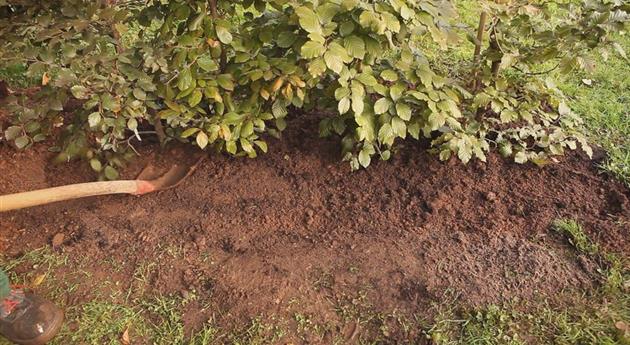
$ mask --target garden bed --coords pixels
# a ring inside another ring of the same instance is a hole
[[[459,305],[472,308],[520,300],[553,300],[563,291],[593,291],[601,283],[592,260],[576,256],[566,239],[551,230],[552,221],[561,218],[578,219],[587,234],[605,250],[627,258],[630,253],[630,190],[597,170],[598,158],[592,161],[577,153],[561,157],[561,162],[540,168],[531,164],[520,166],[491,153],[486,164],[475,160],[466,166],[456,159],[444,163],[427,154],[421,144],[407,142],[389,162],[376,162],[366,170],[350,173],[348,163],[340,161],[337,140],[317,137],[318,117],[305,115],[292,120],[281,140],[270,140],[270,152],[261,159],[237,159],[214,154],[179,188],[144,197],[116,196],[85,199],[1,214],[0,250],[8,259],[53,243],[55,252],[69,255],[68,264],[55,269],[53,278],[75,287],[74,291],[62,293],[65,306],[78,306],[100,294],[106,296],[113,288],[128,291],[134,295],[176,295],[189,302],[181,310],[188,334],[201,328],[208,320],[221,327],[246,322],[256,317],[289,320],[289,341],[297,336],[300,324],[294,314],[309,315],[315,324],[328,324],[319,341],[327,342],[337,335],[349,339],[378,333],[369,320],[361,324],[359,315],[400,315],[410,320],[434,317],[432,305],[456,299]],[[93,180],[95,175],[82,163],[49,165],[50,154],[43,147],[19,153],[5,144],[0,144],[0,194]],[[160,154],[154,144],[138,147],[142,155],[122,173],[131,178],[154,156],[166,165],[192,153],[176,146]],[[384,337],[393,341],[418,338],[422,330],[394,324]],[[15,271],[22,274],[34,268],[21,265]]]

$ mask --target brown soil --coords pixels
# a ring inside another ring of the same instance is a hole
[[[605,249],[628,257],[630,250],[630,190],[608,177],[597,173],[596,163],[574,153],[562,159],[560,163],[540,168],[530,165],[520,166],[491,154],[487,163],[475,162],[465,166],[455,159],[443,164],[416,144],[409,143],[389,162],[378,162],[366,170],[350,173],[348,164],[339,160],[337,140],[317,138],[317,118],[309,117],[291,121],[283,139],[270,141],[270,153],[254,160],[212,155],[198,171],[177,189],[141,197],[112,196],[60,203],[0,215],[0,251],[12,256],[55,242],[55,249],[80,258],[84,269],[103,279],[114,279],[131,286],[133,272],[146,262],[158,263],[150,278],[149,293],[189,295],[193,290],[201,299],[187,306],[184,317],[189,330],[195,329],[212,316],[222,327],[260,315],[290,318],[296,310],[334,324],[343,325],[337,306],[347,303],[363,308],[367,300],[372,311],[426,317],[431,304],[454,295],[466,306],[479,306],[511,300],[551,298],[564,290],[588,290],[598,284],[592,268],[574,259],[564,239],[549,229],[554,218],[577,218],[590,236]],[[0,194],[90,180],[94,175],[83,164],[49,165],[45,148],[18,153],[6,145],[0,147]],[[124,174],[132,178],[154,156],[151,146],[140,149],[145,153]],[[85,283],[66,302],[75,305],[91,294],[95,285]],[[159,157],[167,165],[178,158],[182,148]],[[391,342],[419,335],[391,332]],[[117,271],[103,263],[114,260],[123,264]],[[339,333],[357,333],[339,326]]]

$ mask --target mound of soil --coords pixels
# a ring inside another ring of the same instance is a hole
[[[511,300],[552,298],[563,290],[588,290],[597,284],[594,270],[575,259],[564,239],[549,229],[556,218],[576,218],[591,237],[607,251],[630,255],[630,190],[598,172],[593,161],[573,152],[559,163],[540,168],[530,165],[518,165],[491,154],[487,163],[475,162],[465,166],[455,159],[444,163],[425,153],[420,144],[408,143],[388,162],[374,163],[369,169],[351,173],[348,164],[339,160],[337,140],[318,138],[316,116],[307,116],[291,121],[282,140],[270,140],[270,153],[254,160],[212,155],[198,171],[177,189],[141,197],[112,196],[74,201],[1,214],[0,251],[11,256],[49,244],[56,234],[56,249],[82,259],[84,271],[132,285],[134,272],[151,261],[157,263],[149,273],[149,293],[195,295],[201,298],[186,308],[184,319],[189,329],[195,329],[212,316],[220,325],[264,315],[290,316],[295,309],[321,320],[341,322],[338,306],[346,301],[354,303],[359,293],[376,312],[426,316],[430,303],[443,301],[448,294],[456,296],[466,306],[479,306]],[[0,149],[0,194],[90,180],[95,177],[81,162],[57,166],[47,164],[50,155],[43,149],[18,153],[4,145]],[[159,159],[166,166],[191,153],[180,147],[163,154],[154,152],[155,146],[140,147],[143,154],[124,174],[133,178],[149,160]],[[67,303],[78,304],[94,287],[82,283]],[[104,264],[108,259],[123,263],[115,270]]]

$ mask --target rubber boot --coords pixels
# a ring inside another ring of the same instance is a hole
[[[17,344],[24,345],[41,345],[45,344],[53,338],[59,331],[62,325],[64,316],[62,310],[52,303],[37,296],[31,293],[20,290],[12,290],[9,296],[0,302],[0,335]]]

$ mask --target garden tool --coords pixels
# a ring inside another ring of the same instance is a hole
[[[69,200],[92,196],[119,194],[143,195],[148,193],[170,189],[176,187],[186,178],[194,172],[205,156],[201,156],[193,165],[174,165],[163,175],[158,175],[154,166],[148,165],[135,180],[104,181],[74,184],[31,191],[0,196],[0,212],[13,210],[52,203],[60,201]]]

